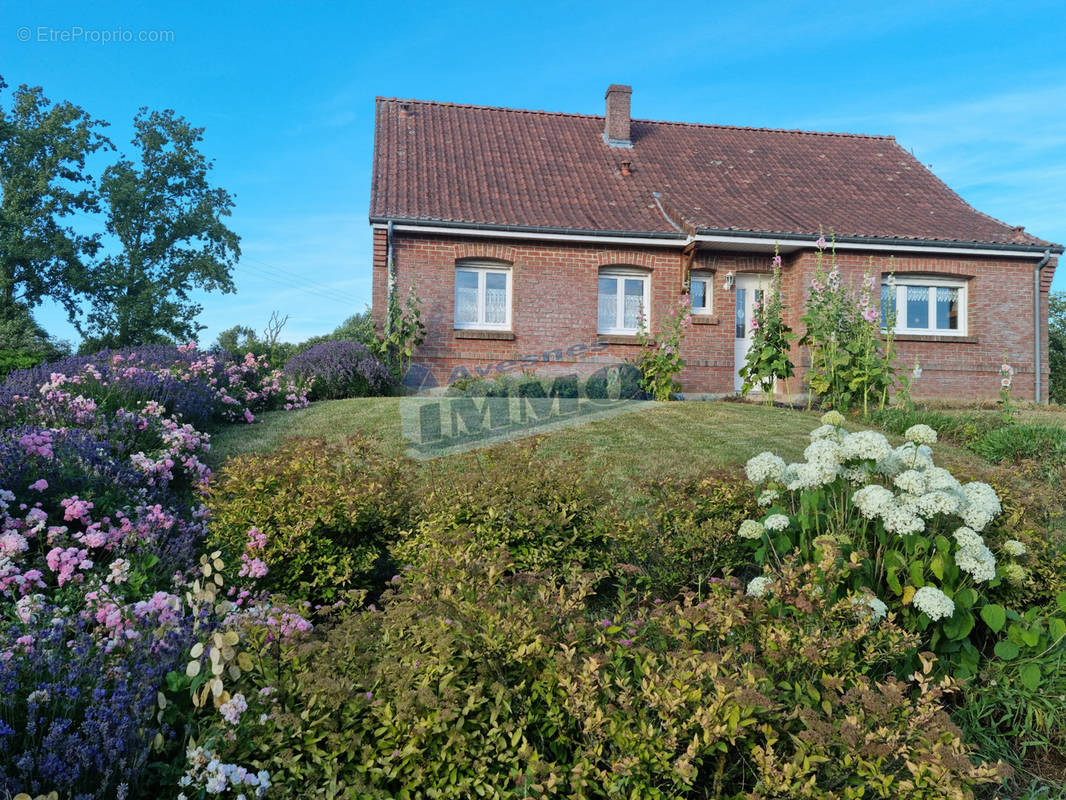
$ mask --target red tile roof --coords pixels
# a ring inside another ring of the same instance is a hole
[[[890,137],[632,120],[632,148],[609,148],[603,139],[604,117],[597,116],[378,98],[370,217],[604,232],[678,234],[659,206],[687,230],[817,235],[820,227],[840,237],[868,237],[1028,245],[1045,245],[1042,240],[973,209]],[[622,175],[622,161],[631,161],[630,176]]]

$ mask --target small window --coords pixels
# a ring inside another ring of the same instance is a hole
[[[646,316],[649,303],[650,282],[648,273],[621,269],[605,269],[600,272],[598,284],[598,333],[631,335],[637,333],[643,317],[647,328]]]
[[[690,290],[691,310],[692,314],[708,314],[712,312],[713,302],[713,277],[709,275],[694,274],[690,277]]]
[[[895,331],[899,333],[940,335],[967,335],[966,317],[967,287],[963,282],[941,279],[889,279],[882,283],[881,299],[882,307],[882,327],[886,329],[891,316],[895,318]]]
[[[454,328],[459,329],[494,329],[509,330],[511,323],[511,274],[508,268],[493,264],[464,264],[456,268],[454,304]]]

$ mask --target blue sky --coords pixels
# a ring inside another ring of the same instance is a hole
[[[1066,243],[1066,67],[1061,58],[1066,18],[1060,2],[740,3],[453,3],[195,2],[163,3],[0,2],[0,69],[8,84],[42,85],[50,98],[70,100],[111,124],[109,135],[121,151],[130,152],[131,120],[139,107],[172,108],[206,130],[203,151],[215,160],[214,180],[237,197],[231,226],[242,238],[243,258],[235,274],[238,294],[203,296],[203,342],[237,322],[261,329],[274,308],[291,315],[284,337],[293,341],[330,330],[371,300],[371,247],[367,220],[375,95],[601,114],[607,84],[632,83],[634,117],[729,124],[892,134],[976,208],[1055,242]],[[51,332],[75,339],[60,312],[45,306],[37,317]],[[103,42],[105,31],[136,38],[140,31],[166,31],[167,42]],[[1055,289],[1066,289],[1065,267],[1055,278]]]

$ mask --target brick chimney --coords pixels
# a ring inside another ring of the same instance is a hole
[[[606,118],[605,122],[604,139],[609,146],[616,147],[631,147],[630,130],[630,103],[632,90],[631,86],[625,85],[611,84],[607,90],[606,95]]]

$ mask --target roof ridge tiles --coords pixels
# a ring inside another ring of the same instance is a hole
[[[821,131],[760,126],[749,126],[711,123],[633,118],[630,122],[637,123],[729,130],[750,131],[802,135],[839,137],[894,141],[896,137],[889,135],[869,134],[845,132]],[[406,103],[478,111],[494,111],[557,117],[604,120],[604,115],[534,109],[524,109],[511,107],[392,97],[377,96],[375,101],[386,103]]]

